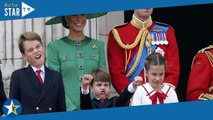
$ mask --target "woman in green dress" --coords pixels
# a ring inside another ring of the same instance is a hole
[[[69,31],[68,35],[64,37],[49,43],[48,42],[47,53],[48,67],[54,70],[59,71],[62,75],[65,89],[66,105],[67,111],[80,110],[80,88],[82,76],[89,73],[93,70],[98,68],[105,69],[106,69],[105,51],[104,46],[104,42],[88,37],[84,35],[83,30],[86,24],[86,20],[89,19],[101,16],[107,14],[105,13],[98,13],[94,14],[86,14],[66,16],[62,16],[56,17],[51,19],[44,24],[49,25],[60,23],[62,23],[65,28],[69,29]]]

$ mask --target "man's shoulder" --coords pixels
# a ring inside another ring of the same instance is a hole
[[[209,45],[208,47],[203,48],[200,50],[198,52],[195,57],[200,58],[206,58],[210,61],[209,62],[213,63],[213,45]],[[213,67],[213,66],[212,65],[212,67]]]
[[[193,67],[194,64],[198,65],[202,65],[202,62],[209,61],[210,64],[213,68],[213,45],[209,45],[208,47],[203,48],[200,50],[198,52],[194,57],[192,61],[191,67]]]
[[[121,29],[127,27],[129,23],[125,23],[120,25],[114,26],[115,29]]]
[[[208,47],[205,47],[198,51],[198,53],[205,53],[206,51],[210,51],[213,55],[213,45],[209,45]]]
[[[168,27],[172,27],[172,26],[166,23],[155,21],[154,23],[160,26]]]

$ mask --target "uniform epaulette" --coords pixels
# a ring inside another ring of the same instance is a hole
[[[204,53],[207,57],[212,67],[213,67],[213,57],[212,53],[208,52],[210,51],[205,51],[208,50],[213,49],[213,45],[209,45],[208,47],[203,48],[197,52],[200,53]],[[191,69],[194,63],[195,57],[197,56],[194,56],[191,66]]]
[[[202,49],[198,51],[198,53],[202,53],[207,50],[212,49],[213,49],[213,45],[209,45],[208,47],[202,48]]]
[[[112,27],[115,28],[120,28],[125,26],[129,24],[127,23],[126,23]]]
[[[155,23],[161,25],[165,26],[172,27],[171,25],[165,23],[154,21]]]

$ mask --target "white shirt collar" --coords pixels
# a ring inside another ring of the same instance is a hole
[[[45,68],[43,64],[42,67],[39,69],[35,68],[37,67],[31,66],[34,72],[38,71],[36,70],[41,70],[44,74],[45,72]]]

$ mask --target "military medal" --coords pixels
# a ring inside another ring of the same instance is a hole
[[[162,36],[160,36],[160,45],[164,45],[164,40]]]
[[[151,34],[152,41],[151,42],[152,45],[155,45],[155,41],[154,36],[155,35]]]
[[[159,45],[160,44],[159,39],[159,38],[158,34],[155,34],[156,41],[156,45]]]
[[[168,40],[167,42],[166,34],[163,30],[159,29],[155,29],[151,31],[155,32],[156,33],[151,33],[151,37],[152,39],[151,44],[154,45],[168,45]]]
[[[165,45],[168,45],[168,41],[166,39],[165,41]]]
[[[167,40],[165,32],[163,35],[164,37],[164,44],[167,45],[168,45],[168,41]]]
[[[165,43],[165,41],[163,33],[159,33],[160,37],[160,45],[164,45]]]
[[[153,39],[151,43],[153,45],[155,45],[155,41]]]

